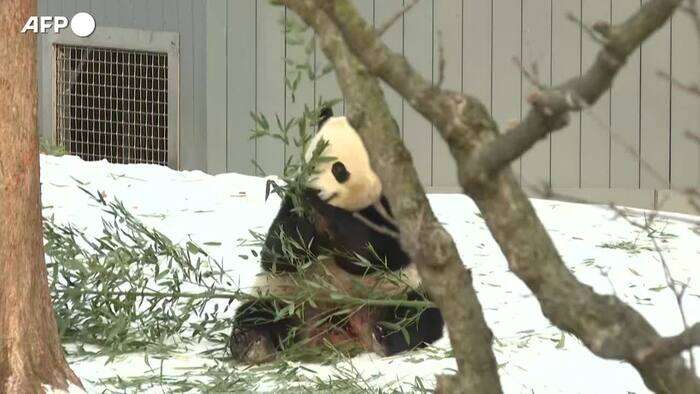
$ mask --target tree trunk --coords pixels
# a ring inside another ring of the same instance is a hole
[[[36,117],[37,106],[36,49],[36,38],[34,33],[21,34],[20,30],[30,15],[36,15],[36,0],[3,0],[0,6],[0,393],[32,393],[42,391],[42,386],[50,386],[57,389],[67,389],[70,384],[80,385],[80,381],[67,364],[59,341],[57,327],[48,290],[47,272],[44,260],[40,198],[38,140]]]

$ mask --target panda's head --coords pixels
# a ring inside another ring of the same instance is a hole
[[[314,151],[322,139],[326,141],[326,145],[320,156],[332,160],[321,160],[315,167],[316,172],[309,181],[308,186],[318,191],[320,198],[333,206],[350,211],[359,211],[379,201],[382,191],[381,181],[371,167],[366,149],[360,137],[344,116],[332,117],[331,109],[323,109],[318,132],[310,141],[305,153],[305,157],[307,161],[311,160]]]

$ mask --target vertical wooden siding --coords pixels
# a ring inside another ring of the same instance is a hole
[[[611,186],[610,177],[611,136],[610,132],[611,106],[611,92],[607,92],[601,96],[596,104],[588,110],[587,114],[581,116],[579,151],[580,174],[579,187],[586,188],[607,188]],[[587,26],[599,21],[611,21],[611,0],[581,0],[581,19]],[[581,70],[587,70],[595,60],[599,45],[588,37],[582,34],[579,47],[581,56]]]
[[[258,162],[265,173],[278,173],[289,153],[278,141],[250,141],[251,111],[263,114],[274,124],[275,114],[283,121],[298,115],[305,105],[341,96],[333,73],[300,88],[293,99],[284,79],[296,72],[284,58],[299,62],[309,58],[317,72],[328,64],[318,46],[309,55],[288,40],[281,23],[297,16],[264,0],[39,0],[42,15],[70,15],[79,10],[91,11],[99,24],[181,32],[181,154],[184,168],[204,169],[212,173],[228,171],[256,174],[252,159]],[[700,53],[689,17],[679,14],[630,58],[608,94],[583,114],[574,114],[570,126],[544,139],[512,166],[524,186],[549,187],[600,200],[615,195],[635,205],[649,206],[658,198],[658,190],[700,186],[700,148],[685,137],[685,131],[700,129],[700,112],[696,99],[657,75],[659,71],[691,83],[699,78]],[[528,109],[526,98],[534,90],[532,82],[523,76],[513,59],[517,57],[542,85],[555,85],[589,68],[599,47],[578,25],[567,18],[568,13],[588,24],[601,20],[619,22],[638,9],[644,0],[424,0],[395,23],[382,37],[391,48],[405,55],[420,74],[437,82],[440,46],[444,51],[446,63],[443,87],[464,92],[482,100],[503,130],[519,120]],[[398,95],[383,84],[388,103],[411,153],[421,179],[431,191],[457,190],[455,168],[448,149],[435,130]],[[380,25],[404,6],[407,0],[353,0],[370,23]],[[42,107],[50,104],[50,75],[46,61],[41,60]],[[344,113],[343,102],[335,106],[335,113]],[[40,59],[48,53],[42,46]]]

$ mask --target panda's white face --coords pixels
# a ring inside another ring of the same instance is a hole
[[[322,139],[328,143],[320,156],[324,157],[333,158],[333,160],[320,162],[316,168],[317,174],[312,177],[308,186],[318,190],[321,199],[336,207],[350,211],[359,211],[379,201],[382,190],[381,182],[376,174],[371,168],[367,151],[360,137],[345,117],[332,117],[325,122],[319,131],[311,140],[305,153],[306,161],[310,160],[316,147]]]

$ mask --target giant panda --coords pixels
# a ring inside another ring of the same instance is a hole
[[[428,300],[421,288],[415,265],[402,249],[396,236],[400,230],[395,226],[387,199],[383,196],[381,182],[371,167],[367,151],[361,139],[345,117],[334,117],[330,108],[321,111],[317,133],[309,142],[304,154],[309,163],[316,151],[321,149],[324,160],[315,161],[314,175],[305,181],[302,193],[294,198],[289,192],[283,196],[282,204],[268,231],[261,253],[262,274],[258,276],[253,289],[260,298],[244,302],[236,309],[229,347],[234,360],[246,363],[260,363],[272,360],[285,348],[293,344],[315,346],[330,343],[384,355],[390,355],[430,344],[442,337],[444,322],[439,309],[432,307],[418,309],[406,306],[366,306],[354,311],[351,316],[336,315],[339,305],[317,303],[306,305],[301,315],[279,313],[285,304],[274,297],[300,292],[300,276],[325,283],[352,296],[363,298],[370,292],[402,297],[408,300]],[[298,250],[290,250],[290,244],[299,246]],[[398,279],[389,281],[386,274]]]

